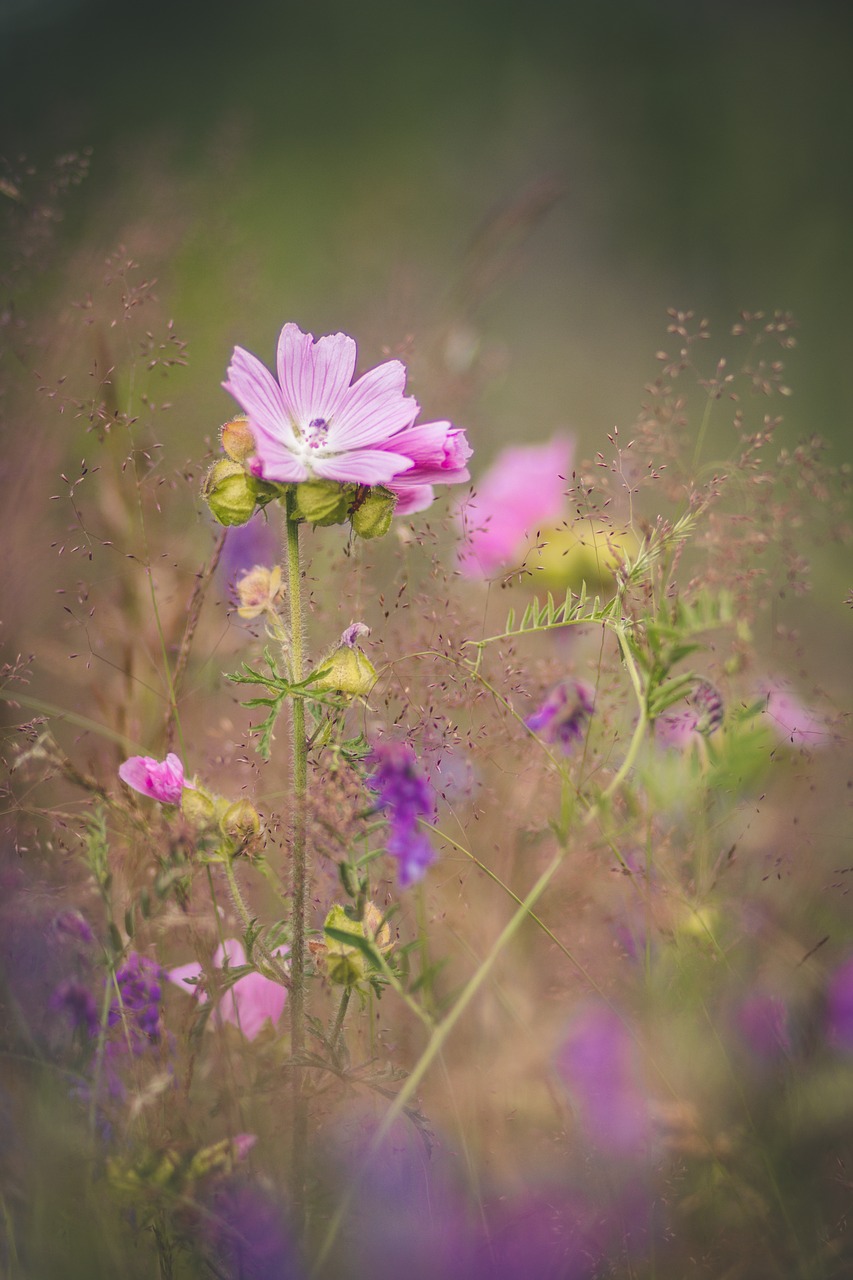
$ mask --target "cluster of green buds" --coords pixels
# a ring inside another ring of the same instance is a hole
[[[255,443],[247,417],[239,416],[222,426],[220,438],[225,457],[216,462],[207,473],[202,486],[202,495],[217,521],[226,527],[246,524],[257,510],[292,492],[294,519],[321,526],[351,523],[354,532],[366,540],[388,533],[397,499],[393,493],[381,486],[370,486],[318,479],[292,484],[266,482],[253,475],[247,464],[255,453]]]
[[[253,856],[259,847],[262,828],[259,813],[247,798],[234,801],[215,795],[197,783],[192,789],[184,788],[181,800],[181,811],[184,819],[196,835],[200,860],[206,862],[222,862],[242,855]]]

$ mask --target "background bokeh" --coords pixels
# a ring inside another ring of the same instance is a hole
[[[119,241],[157,275],[170,313],[192,346],[194,400],[210,385],[188,433],[223,412],[217,384],[234,338],[268,355],[281,320],[296,317],[307,329],[357,329],[371,356],[411,334],[420,346],[435,327],[461,317],[504,358],[473,413],[484,450],[510,435],[540,436],[562,423],[591,434],[630,420],[660,340],[666,306],[691,308],[727,324],[740,307],[793,310],[804,334],[790,429],[826,431],[851,457],[848,313],[853,285],[853,86],[850,79],[851,21],[847,5],[784,3],[513,3],[269,2],[116,5],[90,0],[5,2],[1,31],[0,152],[13,162],[22,151],[38,164],[71,149],[93,147],[91,179],[70,204],[60,239],[64,261],[75,251],[98,260]],[[483,232],[490,218],[499,261],[477,271]]]
[[[25,320],[29,342],[14,333],[6,348],[4,432],[20,522],[46,522],[58,475],[92,454],[85,421],[57,414],[37,388],[122,358],[101,324],[82,329],[74,305],[98,288],[107,255],[124,246],[188,347],[189,364],[172,372],[157,436],[167,467],[197,460],[232,406],[219,384],[235,340],[271,361],[278,327],[288,318],[317,333],[343,329],[358,336],[364,368],[390,350],[408,359],[412,388],[429,416],[452,416],[467,428],[477,453],[476,476],[502,444],[571,429],[591,456],[615,425],[629,432],[665,340],[666,307],[694,309],[723,341],[740,308],[792,311],[801,329],[791,360],[783,440],[825,434],[839,462],[853,460],[853,386],[848,375],[849,311],[853,290],[853,86],[849,74],[853,25],[846,5],[781,3],[479,3],[475,0],[279,2],[114,5],[94,0],[7,0],[0,10],[0,151],[7,179],[0,197],[15,229],[42,200],[55,158],[91,147],[88,179],[57,202],[3,304],[7,333]],[[846,563],[837,552],[828,560],[829,594],[840,610]],[[727,414],[711,425],[710,451],[730,451]]]

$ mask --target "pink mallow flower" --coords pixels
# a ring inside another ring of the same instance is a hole
[[[194,789],[192,785],[185,780],[183,763],[176,754],[170,752],[162,763],[151,757],[139,756],[132,756],[120,766],[118,771],[120,779],[133,789],[162,803],[176,805],[180,803],[183,788]]]
[[[277,380],[254,355],[236,346],[224,386],[246,412],[257,450],[248,464],[252,473],[266,481],[297,484],[313,478],[391,488],[398,496],[398,509],[402,514],[430,505],[434,483],[452,483],[469,479],[465,463],[471,452],[464,433],[445,421],[413,426],[420,407],[415,399],[405,395],[406,368],[399,360],[387,361],[353,381],[357,351],[355,340],[341,332],[316,339],[295,324],[287,323],[280,333],[277,354]]]
[[[215,1015],[219,1023],[231,1023],[237,1026],[248,1039],[252,1040],[258,1035],[268,1020],[276,1026],[285,1006],[287,991],[282,985],[253,971],[240,978],[220,996]],[[189,963],[166,972],[166,977],[183,990],[194,994],[201,1003],[205,1003],[209,997],[203,986],[203,970],[199,963]],[[218,947],[213,956],[213,963],[216,968],[223,968],[227,959],[229,967],[235,968],[246,964],[246,953],[238,940],[228,939]]]
[[[564,434],[543,445],[507,448],[500,453],[492,466],[476,485],[475,492],[462,511],[463,536],[459,557],[460,572],[469,577],[488,577],[522,557],[525,536],[562,519],[566,511],[565,496],[569,481],[574,442]]]

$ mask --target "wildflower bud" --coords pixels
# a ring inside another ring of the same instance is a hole
[[[215,806],[211,798],[205,793],[199,789],[184,789],[181,798],[181,809],[182,815],[190,827],[198,833],[208,830],[215,824],[216,818]]]
[[[213,515],[220,524],[231,526],[246,524],[254,513],[259,497],[259,482],[247,473],[238,462],[223,458],[210,469],[202,485],[202,496],[209,506]]]
[[[383,536],[388,532],[397,501],[396,496],[381,486],[374,486],[368,490],[366,496],[355,507],[352,513],[352,526],[355,533],[366,540]]]
[[[276,566],[271,569],[258,565],[247,572],[237,581],[235,589],[239,603],[238,614],[241,618],[252,619],[273,608],[276,600],[282,591],[282,579],[280,567]]]
[[[223,425],[220,432],[220,440],[223,450],[232,461],[243,464],[256,453],[255,440],[246,416],[239,416]]]
[[[377,674],[371,662],[360,649],[343,643],[320,665],[318,678],[311,687],[318,692],[335,692],[352,696],[367,697],[376,682]]]
[[[220,828],[226,836],[241,845],[249,842],[259,835],[261,830],[260,818],[256,810],[248,800],[242,799],[228,806],[220,820]]]
[[[354,492],[354,486],[342,484],[338,482],[320,479],[307,481],[296,485],[294,491],[296,517],[310,523],[325,526],[344,523],[348,518]]]
[[[339,933],[346,933],[369,941],[378,952],[386,952],[392,945],[390,927],[382,921],[382,916],[374,904],[370,903],[365,907],[363,922],[351,920],[342,906],[336,904],[330,910],[324,923],[324,930],[332,929]],[[364,979],[369,966],[365,955],[358,945],[350,945],[326,932],[326,947],[324,959],[329,980],[338,985],[353,986]]]

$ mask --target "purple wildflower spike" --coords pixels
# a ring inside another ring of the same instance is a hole
[[[428,780],[421,771],[414,750],[406,742],[376,742],[369,758],[375,767],[367,783],[377,794],[377,808],[388,810],[390,830],[386,851],[398,862],[398,881],[401,887],[407,887],[421,880],[429,866],[435,861],[436,855],[425,833],[417,827],[418,817],[433,817],[435,810],[434,796]]]

